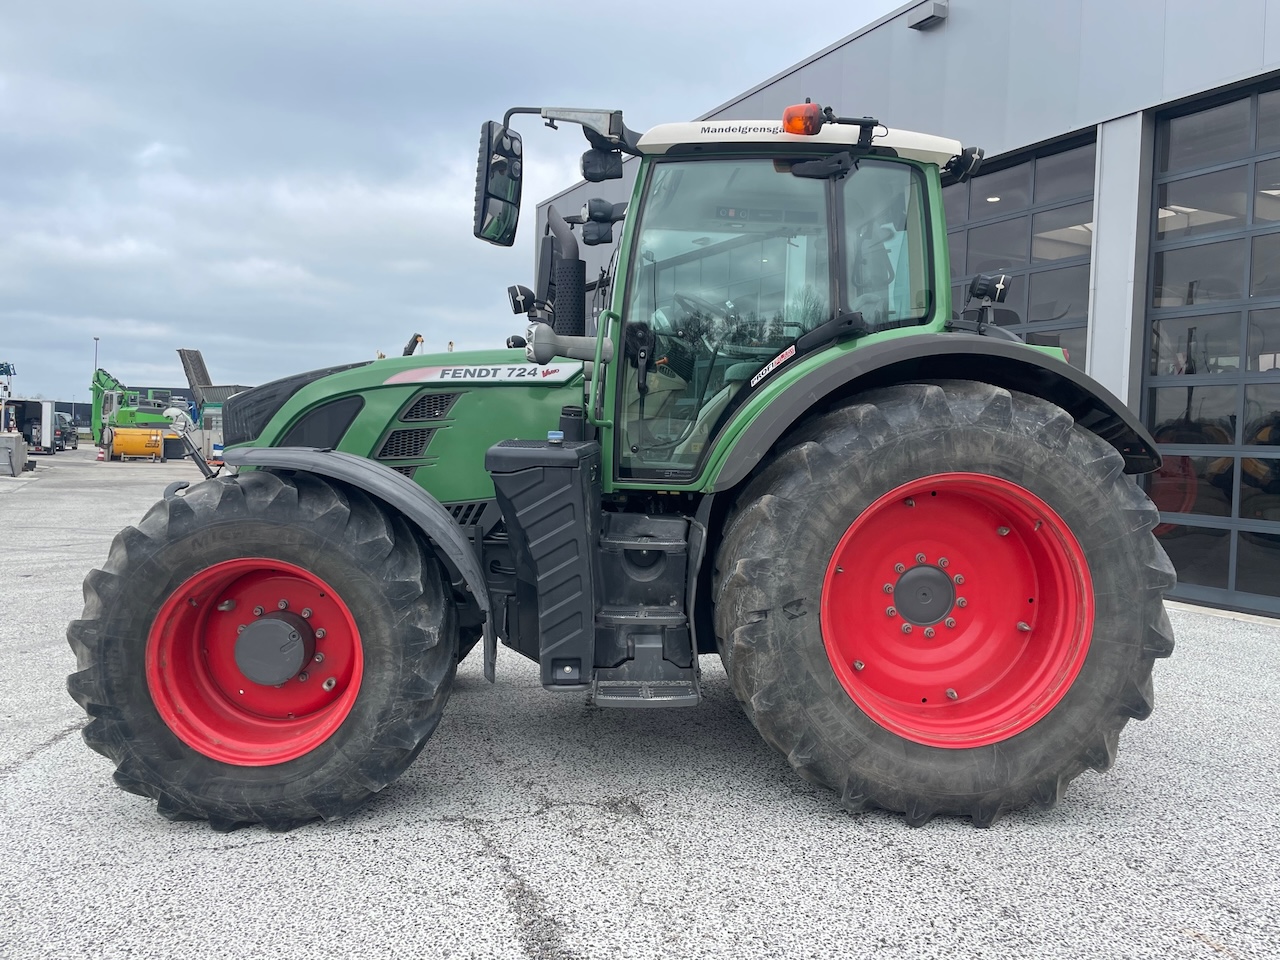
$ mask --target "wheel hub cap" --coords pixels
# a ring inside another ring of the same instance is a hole
[[[894,605],[905,620],[918,626],[932,625],[941,622],[951,610],[955,599],[955,591],[950,578],[943,570],[936,566],[922,564],[911,568],[901,575],[894,589]]]
[[[265,686],[275,686],[286,682],[296,676],[312,658],[315,652],[315,634],[302,617],[288,613],[273,613],[254,621],[238,636],[235,647],[235,662],[241,673],[250,681]]]

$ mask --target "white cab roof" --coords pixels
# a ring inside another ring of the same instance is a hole
[[[676,145],[695,144],[717,145],[774,144],[815,144],[851,145],[857,142],[861,128],[855,125],[839,124],[824,124],[818,133],[811,136],[783,133],[781,120],[707,120],[662,124],[649,130],[639,139],[639,150],[645,154],[663,155]],[[900,157],[941,165],[962,152],[962,144],[956,140],[908,131],[889,129],[881,125],[873,142],[874,146],[892,148]]]

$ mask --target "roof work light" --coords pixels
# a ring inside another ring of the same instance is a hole
[[[807,100],[804,104],[788,106],[783,113],[783,128],[786,133],[805,135],[814,135],[819,132],[824,121],[823,109],[819,105]]]

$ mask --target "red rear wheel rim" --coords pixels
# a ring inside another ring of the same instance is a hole
[[[832,555],[824,581],[820,623],[829,660],[846,693],[879,725],[911,741],[936,747],[967,748],[998,742],[1026,730],[1050,712],[1071,686],[1087,656],[1094,615],[1093,586],[1082,547],[1063,520],[1042,500],[1018,484],[982,474],[948,473],[912,480],[877,499],[847,529]]]
[[[295,565],[268,558],[244,558],[217,563],[190,577],[171,594],[157,614],[147,638],[146,673],[151,698],[168,728],[188,746],[215,760],[241,766],[266,766],[299,758],[326,741],[348,716],[357,698],[363,671],[363,650],[356,623],[344,601],[324,580]],[[240,628],[283,609],[304,619],[316,652],[295,676],[278,686],[254,683],[240,671],[234,652]]]

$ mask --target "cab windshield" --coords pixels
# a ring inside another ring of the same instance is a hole
[[[904,163],[862,158],[856,169],[839,179],[794,176],[790,159],[748,158],[654,162],[638,217],[624,313],[620,414],[620,469],[624,477],[668,477],[691,474],[729,411],[766,378],[757,376],[803,334],[843,313],[859,312],[870,332],[927,321],[933,307],[924,218],[924,181],[918,170]]]

